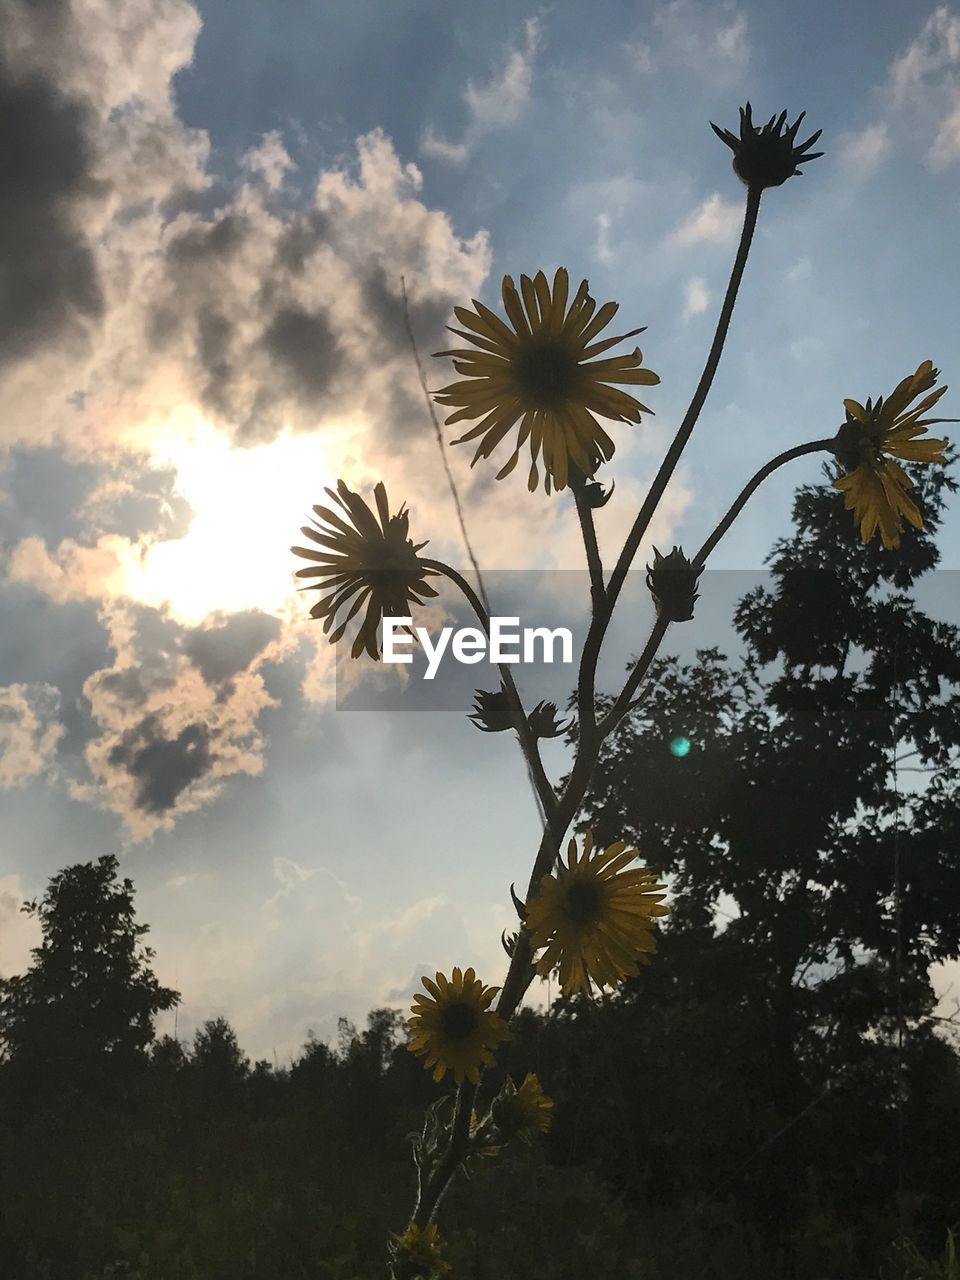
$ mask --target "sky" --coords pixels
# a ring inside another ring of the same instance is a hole
[[[455,375],[428,353],[448,347],[452,308],[478,298],[497,308],[501,277],[565,267],[598,298],[621,303],[613,333],[643,325],[643,359],[662,379],[644,398],[656,415],[615,429],[614,498],[598,517],[601,550],[613,557],[691,395],[710,341],[742,219],[744,194],[708,121],[730,128],[748,98],[759,118],[805,110],[826,155],[766,197],[724,359],[706,409],[644,545],[698,547],[749,475],[779,450],[836,431],[845,398],[883,395],[928,357],[958,384],[956,228],[960,219],[960,8],[905,0],[593,3],[283,0],[6,0],[0,58],[0,975],[23,971],[39,934],[20,909],[61,867],[115,852],[134,884],[160,979],[182,992],[176,1032],[185,1039],[208,1017],[228,1016],[249,1054],[288,1062],[311,1028],[323,1040],[385,1003],[404,1007],[424,972],[472,964],[487,983],[503,980],[500,932],[515,920],[506,886],[527,883],[539,823],[515,744],[477,732],[450,699],[358,710],[348,691],[393,679],[363,664],[340,671],[296,584],[290,547],[312,506],[339,476],[366,494],[383,478],[393,506],[408,503],[413,537],[456,566],[466,559],[403,322],[400,276],[432,390]],[[533,570],[557,613],[574,620],[583,597],[582,548],[567,496],[527,495],[520,470],[502,483],[457,447],[449,453],[479,561],[505,603],[529,600]],[[792,489],[820,478],[818,458],[806,458],[768,481],[712,557],[708,603],[670,647],[733,646],[730,607],[759,577],[772,541],[788,533]],[[601,671],[609,688],[645,630],[649,602],[632,587]],[[960,511],[943,523],[939,602],[949,617],[959,610]],[[547,769],[563,773],[564,748],[546,744]],[[432,616],[468,620],[447,597]]]

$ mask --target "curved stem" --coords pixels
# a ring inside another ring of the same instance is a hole
[[[812,453],[831,450],[833,438],[825,438],[794,447],[779,454],[759,469],[742,490],[716,527],[691,561],[692,566],[702,568],[710,555],[752,495],[767,477],[782,466],[795,459]],[[629,711],[636,691],[657,650],[669,623],[658,617],[646,647],[614,705],[598,726],[601,739],[607,737]]]
[[[556,794],[546,775],[535,737],[532,733],[509,664],[497,664],[509,703],[514,724],[530,774],[533,787],[548,829],[552,834],[557,804]],[[458,587],[473,609],[486,635],[490,636],[490,620],[488,612],[478,595],[464,577],[453,568],[437,560],[423,559],[420,564],[445,576]]]
[[[599,733],[601,740],[606,738],[629,710],[636,690],[649,669],[669,625],[669,620],[662,615],[657,618],[643,651],[616,701],[599,725]]]
[[[692,560],[692,565],[702,567],[710,555],[754,492],[767,477],[780,467],[799,457],[818,452],[831,450],[834,443],[833,438],[824,438],[794,447],[779,454],[758,470],[742,490],[722,519]]]
[[[762,191],[757,187],[749,187],[741,236],[711,347],[702,373],[689,406],[632,527],[606,589],[606,607],[603,617],[591,626],[584,648],[581,672],[590,667],[595,669],[606,626],[635,555],[698,419],[718,367],[757,221]]]

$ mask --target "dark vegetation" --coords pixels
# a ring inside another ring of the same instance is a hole
[[[483,1160],[447,1194],[439,1216],[456,1280],[679,1280],[747,1276],[842,1280],[960,1276],[944,1247],[960,1216],[960,1057],[952,1024],[935,1017],[929,965],[960,954],[960,650],[956,629],[932,620],[908,600],[911,586],[937,565],[934,539],[949,478],[939,474],[920,491],[927,527],[892,553],[860,544],[836,495],[821,487],[797,493],[794,535],[773,550],[771,588],[748,594],[736,613],[746,657],[733,662],[707,649],[692,666],[661,659],[644,702],[621,727],[602,765],[583,821],[605,842],[624,836],[671,879],[674,909],[656,958],[612,1000],[556,1002],[547,1016],[524,1010],[489,1082],[534,1069],[556,1104],[554,1129],[534,1147]],[[27,974],[0,982],[0,1275],[11,1280],[307,1280],[364,1280],[385,1275],[387,1233],[402,1228],[412,1205],[414,1172],[406,1139],[438,1091],[402,1043],[402,1013],[375,1010],[361,1031],[344,1022],[336,1049],[311,1039],[289,1071],[248,1061],[225,1020],[207,1022],[189,1046],[153,1036],[152,1017],[178,999],[154,980],[133,909],[133,887],[111,856],[63,871],[34,905],[44,936]],[[682,734],[693,747],[677,759],[666,746]]]

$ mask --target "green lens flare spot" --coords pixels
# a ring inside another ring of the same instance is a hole
[[[669,749],[672,755],[677,758],[682,758],[688,755],[691,749],[691,742],[686,736],[677,736],[670,741],[669,745]]]

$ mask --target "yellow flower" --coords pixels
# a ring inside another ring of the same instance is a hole
[[[834,481],[834,487],[846,492],[845,508],[853,511],[864,543],[879,529],[885,549],[898,548],[904,519],[919,530],[923,524],[920,511],[906,493],[913,483],[894,458],[917,463],[946,462],[943,450],[949,441],[935,438],[919,439],[929,425],[957,420],[921,417],[946,393],[946,385],[933,391],[911,410],[907,408],[918,395],[933,388],[939,373],[930,360],[921,363],[914,374],[903,379],[888,399],[879,398],[875,405],[868,399],[865,406],[852,399],[845,400],[846,418],[834,441],[834,453],[847,474]]]
[[[400,1236],[393,1239],[391,1247],[394,1261],[394,1274],[408,1280],[433,1280],[449,1273],[452,1267],[443,1260],[438,1240],[438,1230],[436,1224],[431,1223],[422,1228],[412,1221]]]
[[[644,868],[625,869],[638,855],[621,841],[594,854],[592,832],[585,833],[583,858],[578,859],[576,838],[570,840],[566,867],[560,858],[557,873],[543,876],[539,895],[526,908],[527,925],[533,932],[532,947],[548,949],[537,964],[537,973],[546,977],[559,961],[561,986],[565,995],[589,989],[591,978],[599,987],[614,986],[636,972],[640,957],[657,949],[650,922],[651,917],[667,915],[671,909],[661,905],[665,886],[656,882],[656,874]]]
[[[515,450],[496,478],[505,478],[516,466],[522,446],[529,440],[532,462],[527,487],[534,492],[539,482],[537,459],[542,456],[545,492],[564,489],[578,471],[591,478],[602,461],[611,459],[615,445],[590,411],[620,422],[639,422],[641,412],[653,413],[645,405],[607,383],[657,385],[659,376],[642,366],[642,352],[586,363],[590,358],[643,331],[641,327],[618,337],[592,341],[618,311],[618,303],[607,302],[598,311],[584,279],[568,311],[568,271],[561,267],[555,274],[552,293],[544,272],[520,277],[522,301],[510,276],[503,277],[503,304],[512,328],[482,303],[474,299],[475,312],[455,306],[455,315],[471,332],[447,326],[480,350],[447,350],[434,355],[455,357],[454,368],[466,377],[434,394],[439,404],[458,407],[445,423],[482,419],[455,443],[480,440],[472,463],[489,456],[520,420]]]
[[[492,1104],[491,1115],[500,1132],[507,1141],[516,1136],[528,1142],[536,1132],[547,1132],[553,1120],[550,1114],[554,1104],[552,1100],[543,1093],[536,1074],[528,1073],[518,1091],[515,1087],[512,1080],[508,1077],[499,1095]]]
[[[404,506],[391,517],[384,483],[377,483],[374,492],[379,522],[366,502],[339,479],[336,493],[328,487],[325,491],[350,520],[325,506],[314,506],[316,529],[304,526],[300,531],[323,549],[292,547],[294,553],[316,563],[297,571],[296,577],[316,577],[319,581],[308,585],[327,593],[311,610],[311,618],[324,618],[323,630],[327,634],[341,609],[354,600],[345,618],[328,637],[335,644],[342,636],[348,624],[366,602],[366,613],[351,647],[351,656],[357,658],[364,650],[374,659],[380,658],[376,631],[383,616],[398,617],[409,616],[409,603],[421,604],[439,593],[425,580],[433,571],[424,567],[417,554],[426,543],[414,544],[408,538],[409,514]]]
[[[423,976],[422,981],[430,996],[417,993],[411,1010],[414,1015],[407,1023],[411,1036],[408,1047],[413,1053],[426,1055],[425,1070],[434,1067],[433,1077],[438,1083],[448,1070],[453,1072],[456,1084],[461,1085],[465,1079],[478,1084],[480,1067],[494,1064],[492,1051],[500,1041],[512,1037],[502,1017],[488,1008],[500,987],[485,987],[470,967],[464,973],[454,967],[452,981],[437,971],[435,981]]]

